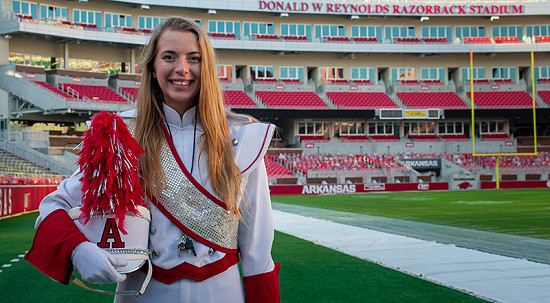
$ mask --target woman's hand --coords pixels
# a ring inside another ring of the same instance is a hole
[[[122,282],[126,279],[126,275],[120,274],[116,271],[115,267],[127,266],[127,261],[109,253],[90,242],[83,242],[76,247],[72,255],[72,260],[75,270],[79,272],[83,280],[89,283],[98,284],[105,284]]]

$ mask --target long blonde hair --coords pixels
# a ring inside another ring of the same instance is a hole
[[[198,121],[204,130],[203,137],[200,141],[199,154],[207,153],[207,165],[211,184],[214,191],[226,205],[227,210],[235,214],[240,214],[237,206],[238,198],[242,197],[241,188],[242,180],[239,169],[234,161],[227,118],[223,103],[223,97],[216,74],[215,54],[207,35],[201,27],[192,20],[181,17],[168,17],[160,24],[154,30],[147,45],[142,52],[141,60],[142,78],[136,105],[137,110],[135,135],[138,142],[146,152],[140,160],[142,179],[142,186],[145,194],[155,196],[159,194],[165,184],[166,178],[160,162],[160,151],[159,147],[164,139],[163,126],[164,117],[162,108],[163,94],[156,79],[152,77],[159,38],[166,31],[171,31],[193,32],[197,36],[201,60],[200,89],[198,93]]]

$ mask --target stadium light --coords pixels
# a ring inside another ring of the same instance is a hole
[[[498,16],[491,16],[490,18],[490,22],[491,21],[499,20],[501,18]]]
[[[139,7],[143,10],[149,10],[150,8],[150,6],[145,4],[143,4]]]
[[[217,14],[216,10],[212,9],[209,9],[208,12],[209,15],[213,15]]]
[[[351,15],[350,18],[352,20],[358,20],[359,18],[359,16],[357,15]]]
[[[282,13],[281,12],[280,17],[287,17],[290,15],[287,13]]]
[[[431,19],[427,16],[422,16],[420,19],[421,22],[428,21]]]

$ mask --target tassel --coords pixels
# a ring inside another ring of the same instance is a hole
[[[85,132],[81,151],[76,154],[80,157],[77,163],[80,167],[83,196],[79,220],[84,226],[90,219],[94,215],[114,214],[119,228],[123,234],[127,234],[124,228],[124,218],[128,212],[138,215],[137,205],[146,206],[140,184],[139,165],[139,156],[145,152],[130,133],[121,117],[116,114],[110,114],[104,111],[92,117],[91,127]]]

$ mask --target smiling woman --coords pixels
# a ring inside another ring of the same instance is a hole
[[[201,84],[201,58],[196,34],[191,32],[171,31],[166,31],[160,37],[158,43],[158,52],[155,58],[153,76],[157,81],[163,93],[164,103],[178,112],[182,116],[191,107],[196,105],[196,96]]]
[[[279,302],[278,264],[272,260],[271,251],[274,234],[268,183],[264,159],[274,129],[273,125],[260,123],[250,117],[225,112],[222,93],[217,80],[214,52],[208,36],[199,25],[189,19],[178,17],[169,17],[155,28],[142,55],[141,84],[136,102],[136,110],[120,114],[134,137],[145,152],[139,160],[141,183],[151,214],[151,228],[148,234],[153,279],[141,297],[116,295],[115,302],[259,302],[266,303]],[[82,183],[87,180],[82,173],[75,173],[41,203],[34,245],[27,256],[27,260],[55,280],[67,283],[74,266],[86,282],[100,284],[119,282],[117,292],[139,289],[146,275],[140,271],[125,274],[116,272],[116,267],[123,266],[116,256],[101,250],[83,236],[65,212],[82,204]],[[114,228],[106,229],[115,234]],[[242,275],[238,265],[240,259]]]

